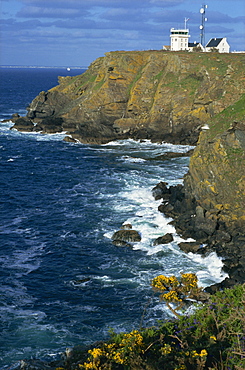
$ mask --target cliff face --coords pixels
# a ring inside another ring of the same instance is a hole
[[[219,220],[226,223],[230,228],[236,225],[243,224],[245,229],[245,95],[238,102],[225,110],[211,121],[209,125],[210,129],[201,133],[198,144],[190,160],[189,174],[185,177],[185,187],[187,192],[191,193],[196,200],[207,211],[213,210],[216,214]]]
[[[196,223],[196,227],[205,231],[209,230],[208,241],[209,245],[221,255],[225,258],[225,267],[231,278],[232,283],[241,282],[245,283],[245,95],[239,101],[214,118],[210,123],[210,129],[200,135],[198,144],[190,161],[190,165],[189,172],[185,179],[185,192],[187,197],[194,197],[197,205],[195,212]]]
[[[163,202],[158,209],[173,218],[177,232],[185,238],[191,237],[198,241],[193,243],[181,243],[180,247],[184,250],[205,254],[206,252],[215,251],[224,258],[224,267],[231,279],[222,284],[233,284],[239,282],[245,283],[245,94],[239,101],[224,110],[209,122],[209,128],[201,133],[198,143],[190,160],[189,172],[184,179],[184,186],[171,187],[167,190],[163,183],[158,185],[155,194],[162,193]]]
[[[231,54],[149,51],[121,52],[111,52],[93,62],[84,74],[74,77],[67,77],[59,78],[59,85],[46,92],[41,92],[33,101],[28,109],[28,113],[25,122],[16,120],[15,128],[22,130],[33,130],[47,132],[66,131],[76,139],[86,143],[96,142],[100,143],[115,139],[131,137],[173,142],[178,143],[196,143],[201,127],[212,117],[237,100],[245,91],[243,71],[245,55]]]

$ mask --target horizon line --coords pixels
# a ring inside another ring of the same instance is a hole
[[[87,66],[54,66],[45,66],[27,65],[0,65],[0,68],[41,68],[50,68],[59,69],[63,69],[63,68],[67,70],[68,69],[86,69],[89,67]]]

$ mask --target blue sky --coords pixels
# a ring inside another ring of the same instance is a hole
[[[191,37],[190,41],[200,41],[200,34],[199,27],[201,20],[200,9],[204,3],[208,5],[205,15],[208,19],[205,25],[205,39],[207,43],[211,37],[226,37],[232,50],[245,50],[245,0],[215,0],[203,2],[194,0],[1,0],[1,38],[0,65],[70,66],[87,66],[98,57],[103,56],[105,52],[117,50],[138,50],[161,49],[163,45],[169,45],[170,28],[184,27],[184,17],[189,18],[188,25]]]

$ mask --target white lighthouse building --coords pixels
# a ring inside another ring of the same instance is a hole
[[[183,29],[177,29],[171,28],[170,33],[171,42],[170,49],[171,51],[188,50],[188,40],[190,36],[189,33],[189,29],[186,28],[186,22],[189,20],[185,18],[185,28]]]

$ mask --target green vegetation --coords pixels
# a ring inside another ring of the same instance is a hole
[[[139,70],[132,82],[129,84],[128,89],[128,96],[130,96],[132,88],[133,88],[137,81],[141,78],[142,74],[142,73],[144,66],[142,66]]]
[[[78,85],[77,85],[75,90],[73,91],[76,93],[77,93],[87,84],[92,83],[96,80],[97,76],[96,74],[91,74],[89,70],[88,69],[85,73],[79,76],[81,81],[82,82]]]
[[[152,77],[152,79],[153,81],[158,80],[159,82],[162,78],[164,71],[163,70],[161,71],[156,75]]]
[[[243,121],[244,123],[245,111],[245,94],[243,94],[243,96],[234,104],[228,107],[214,117],[210,123],[209,122],[210,129],[208,132],[208,137],[211,139],[215,137],[216,135],[221,134],[225,131],[229,129],[232,122],[237,121]]]
[[[194,74],[190,75],[181,80],[181,84],[180,82],[181,87],[187,90],[188,90],[189,95],[191,95],[191,96],[195,94],[196,90],[200,84],[200,78],[198,78],[198,76]]]
[[[103,79],[102,79],[97,83],[94,85],[94,91],[96,91],[100,89],[104,83],[105,81],[104,77]]]
[[[97,370],[174,370],[243,370],[245,365],[245,285],[238,285],[231,289],[226,289],[222,292],[218,292],[212,296],[208,296],[207,303],[197,306],[194,314],[179,316],[175,319],[160,323],[158,327],[153,327],[142,330],[134,330],[129,333],[111,333],[111,339],[107,342],[102,342],[95,348],[89,349],[84,361],[84,352],[77,364],[58,369]],[[190,298],[190,293],[200,294],[201,289],[197,287],[197,277],[193,274],[183,274],[179,280],[175,277],[157,276],[152,282],[153,289],[162,293],[160,298],[167,302],[172,302],[175,306],[181,301]],[[170,297],[175,290],[178,300]]]

